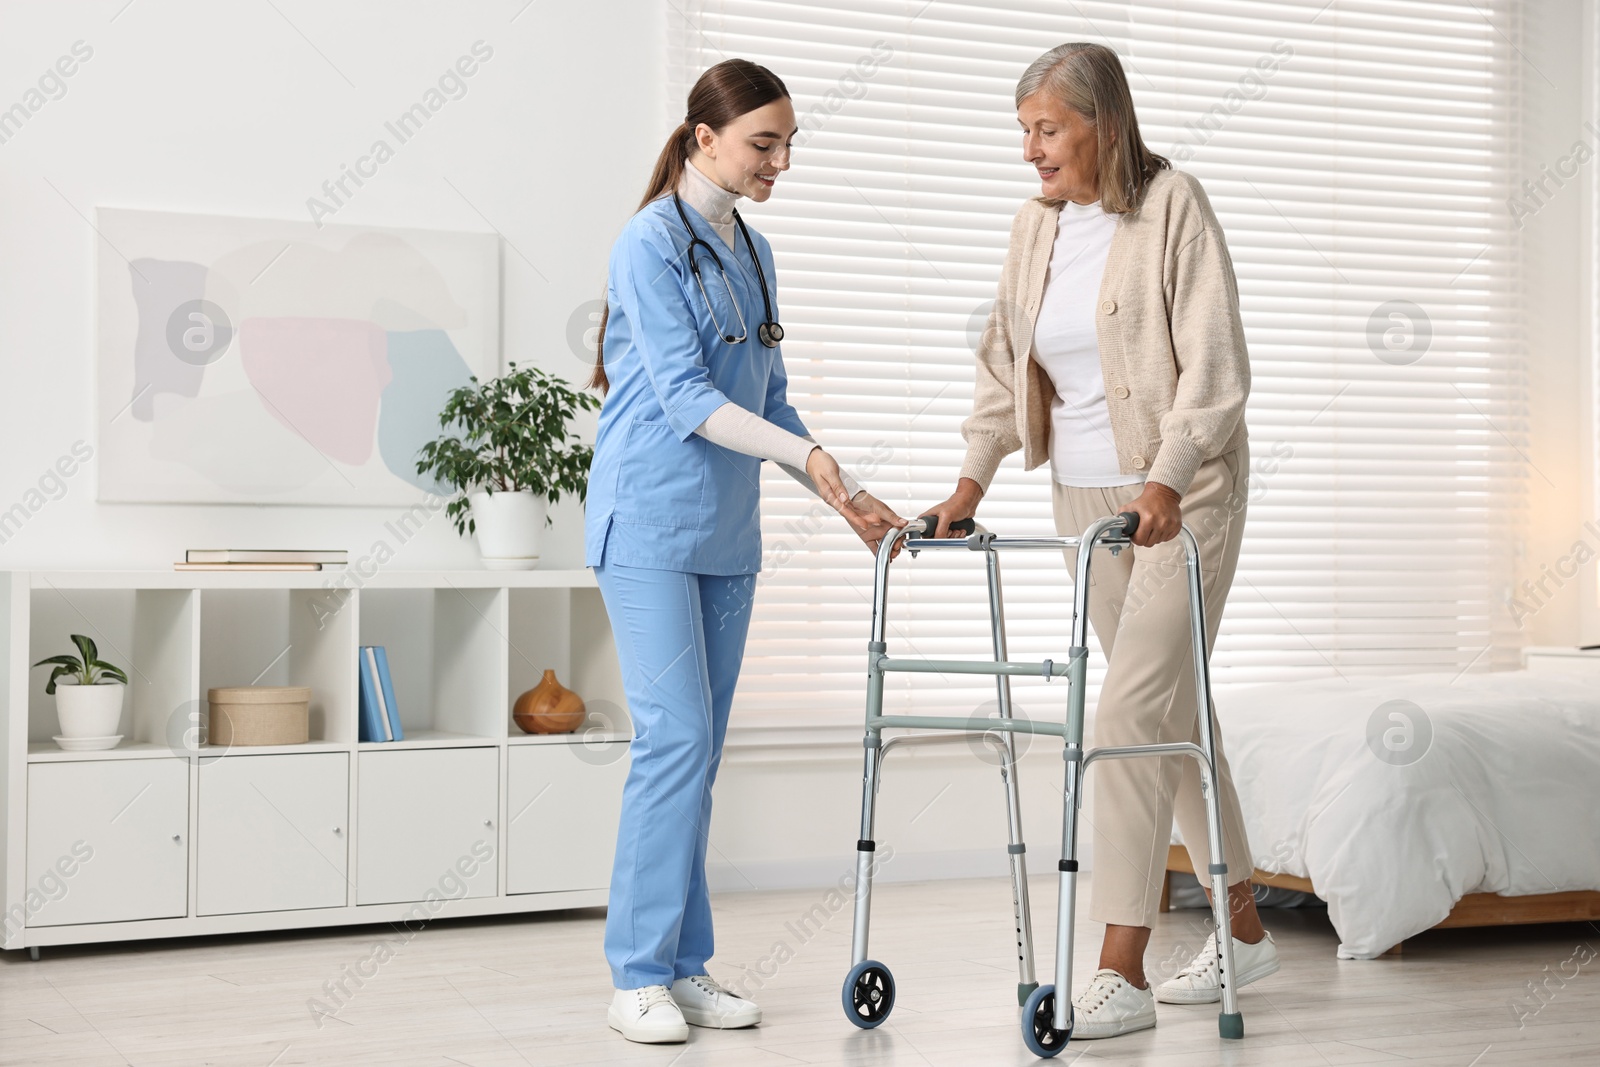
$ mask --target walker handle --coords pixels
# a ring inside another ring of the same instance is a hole
[[[970,535],[976,531],[976,523],[972,517],[955,521],[947,525],[946,529],[959,534]],[[924,538],[933,538],[937,536],[939,515],[929,514],[921,517],[920,521],[924,524]]]
[[[1124,536],[1131,539],[1138,528],[1139,522],[1139,516],[1137,512],[1130,511],[1126,511],[1119,514],[1119,518],[1123,520],[1124,525],[1122,531]]]

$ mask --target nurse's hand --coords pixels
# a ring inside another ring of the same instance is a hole
[[[895,530],[905,526],[907,521],[865,490],[860,490],[852,500],[853,509],[871,520],[871,527],[866,530],[857,529],[858,534],[870,552],[876,555],[882,540]],[[891,559],[899,554],[903,542],[895,545],[891,555]]]
[[[844,485],[838,463],[824,450],[819,446],[812,449],[806,461],[806,471],[822,500],[840,512],[858,532],[866,527],[867,521],[864,516],[857,515],[850,503],[849,495]]]

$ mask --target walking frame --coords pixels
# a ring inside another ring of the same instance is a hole
[[[897,746],[981,739],[998,750],[1006,795],[1009,836],[1008,846],[1019,963],[1018,998],[1025,1044],[1039,1056],[1055,1056],[1068,1044],[1073,1026],[1071,998],[1077,876],[1077,822],[1085,773],[1097,760],[1182,755],[1198,761],[1207,813],[1211,879],[1221,981],[1220,1035],[1224,1038],[1242,1038],[1243,1020],[1237,1005],[1219,791],[1216,787],[1216,746],[1198,542],[1186,524],[1179,533],[1185,556],[1201,741],[1083,749],[1090,565],[1096,547],[1116,554],[1130,546],[1139,516],[1129,512],[1101,518],[1077,537],[1003,537],[977,529],[969,519],[953,525],[965,538],[936,538],[937,515],[914,520],[881,541],[876,559],[865,721],[863,785],[851,965],[842,990],[843,1009],[851,1022],[865,1029],[880,1025],[892,1010],[896,987],[888,967],[868,957],[876,805],[884,758]],[[888,573],[896,545],[902,541],[913,558],[922,550],[968,550],[985,556],[994,660],[948,660],[890,657],[886,643]],[[1035,977],[1029,898],[1017,776],[1015,736],[1018,732],[1062,737],[1065,767],[1054,983],[1040,986]],[[1001,550],[1062,550],[1078,549],[1070,646],[1066,663],[1009,660],[1007,652],[999,562]],[[883,712],[884,678],[888,673],[985,674],[996,677],[998,718],[887,714]],[[1013,717],[1010,687],[1011,676],[1066,677],[1068,686],[1065,722],[1038,721]],[[936,731],[883,737],[888,729]]]

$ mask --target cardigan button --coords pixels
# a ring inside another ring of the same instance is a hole
[[[1132,464],[1134,468],[1140,470],[1144,469],[1146,465],[1146,461],[1144,457],[1136,455],[1137,456],[1132,457]]]
[[[1101,303],[1101,309],[1104,313],[1109,314],[1115,313],[1117,306],[1116,302],[1112,300],[1107,300]]]
[[[1126,399],[1129,395],[1129,390],[1124,386],[1119,385],[1114,389],[1113,394],[1116,399]]]

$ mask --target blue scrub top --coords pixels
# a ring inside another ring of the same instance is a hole
[[[586,566],[614,563],[716,575],[754,574],[761,569],[758,458],[715,445],[694,432],[714,410],[731,401],[802,437],[810,433],[786,398],[787,381],[780,350],[760,344],[756,331],[764,316],[762,294],[748,248],[736,228],[734,248],[730,251],[708,222],[685,201],[684,211],[700,237],[718,251],[744,319],[747,338],[730,345],[717,332],[689,265],[687,234],[669,195],[644,206],[629,222],[611,250],[604,360],[610,385],[600,413],[586,506]],[[715,261],[699,247],[701,273],[718,322],[737,334],[739,317],[727,299]],[[752,230],[752,237],[777,310],[775,273],[769,242]]]

